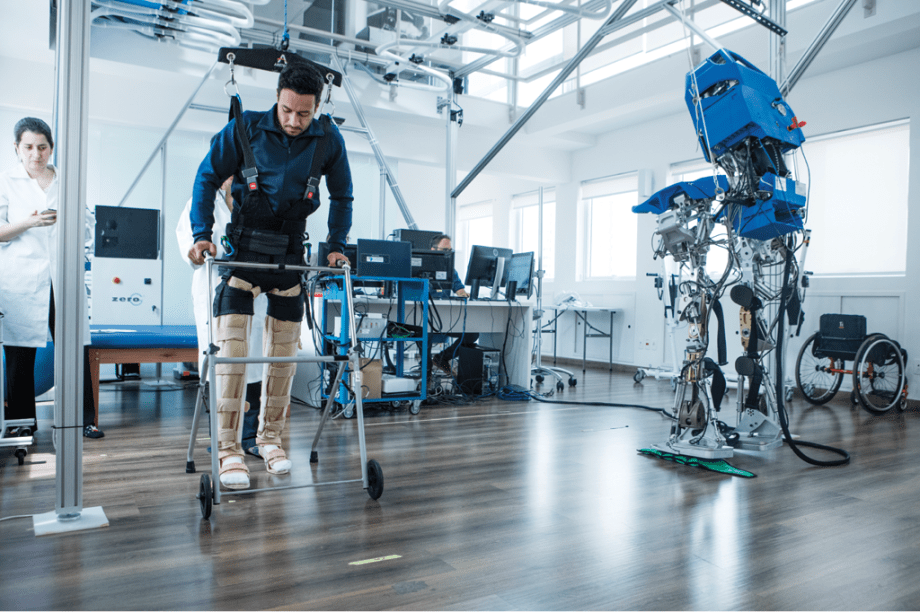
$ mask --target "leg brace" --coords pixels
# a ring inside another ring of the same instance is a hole
[[[266,363],[263,372],[263,386],[257,443],[261,445],[273,445],[280,446],[282,433],[285,425],[285,414],[290,401],[291,384],[296,368],[295,363]],[[294,357],[299,346],[301,321],[284,321],[268,316],[265,321],[263,340],[263,353],[265,357]],[[291,297],[299,295],[301,291],[300,284],[286,290],[272,290],[271,293],[283,297]]]
[[[219,431],[217,448],[222,467],[224,459],[231,457],[243,457],[241,445],[242,415],[245,399],[245,384],[246,364],[216,364],[215,371],[219,392],[217,406]],[[216,326],[215,340],[221,357],[247,357],[253,316],[242,314],[219,315],[214,319]],[[230,278],[227,284],[234,288],[250,291],[257,296],[260,289],[236,278]],[[242,473],[249,473],[241,461],[227,465],[239,466],[232,470]]]

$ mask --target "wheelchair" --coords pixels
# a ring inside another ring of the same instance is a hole
[[[851,402],[859,404],[869,412],[877,415],[884,414],[896,406],[902,411],[907,405],[907,386],[906,375],[907,352],[895,341],[880,333],[866,334],[866,318],[860,315],[825,314],[820,317],[820,330],[809,337],[799,351],[796,366],[796,384],[807,401],[816,405],[824,404],[832,399],[841,386],[844,375],[852,375],[853,383]],[[847,360],[853,362],[853,370],[845,369]]]

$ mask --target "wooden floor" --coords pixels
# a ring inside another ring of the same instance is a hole
[[[424,407],[420,415],[369,409],[366,430],[369,455],[383,465],[386,491],[374,502],[357,483],[223,498],[209,521],[202,520],[196,496],[200,474],[185,474],[185,452],[194,401],[193,391],[159,391],[136,383],[102,387],[101,423],[107,438],[86,441],[84,453],[84,506],[102,506],[111,524],[103,529],[36,538],[29,518],[0,522],[0,610],[318,609],[537,610],[633,609],[748,610],[917,610],[920,604],[920,413],[914,405],[905,412],[877,418],[850,406],[843,393],[828,407],[811,407],[796,399],[789,405],[793,431],[807,440],[840,446],[853,453],[851,466],[818,469],[802,462],[787,446],[761,455],[738,452],[730,462],[759,476],[752,479],[731,477],[640,455],[635,450],[665,440],[669,425],[660,414],[633,409],[494,400],[469,406]],[[249,457],[255,487],[360,477],[356,421],[333,420],[321,441],[319,466],[311,468],[307,456],[319,413],[295,407],[290,433],[295,470],[291,476],[273,477]],[[54,508],[54,460],[47,421],[42,421],[36,448],[21,468],[9,450],[0,450],[0,517],[48,512]],[[625,402],[667,407],[673,396],[667,383],[649,379],[635,386],[630,375],[591,371],[560,399]],[[196,457],[200,471],[209,467],[204,430]],[[729,402],[725,421],[734,419],[733,400]]]

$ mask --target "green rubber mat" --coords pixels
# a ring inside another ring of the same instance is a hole
[[[650,449],[638,449],[638,452],[646,455],[660,458],[669,461],[673,461],[681,464],[700,468],[720,473],[747,478],[752,478],[757,476],[750,472],[736,468],[724,460],[709,460],[682,455],[675,454],[648,448]]]

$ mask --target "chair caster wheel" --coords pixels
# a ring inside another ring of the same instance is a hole
[[[565,386],[560,380],[558,383],[557,381],[556,387],[557,391],[564,391],[565,387]]]
[[[537,383],[541,383],[544,382],[544,376],[540,375],[536,375],[535,378],[535,379]]]

